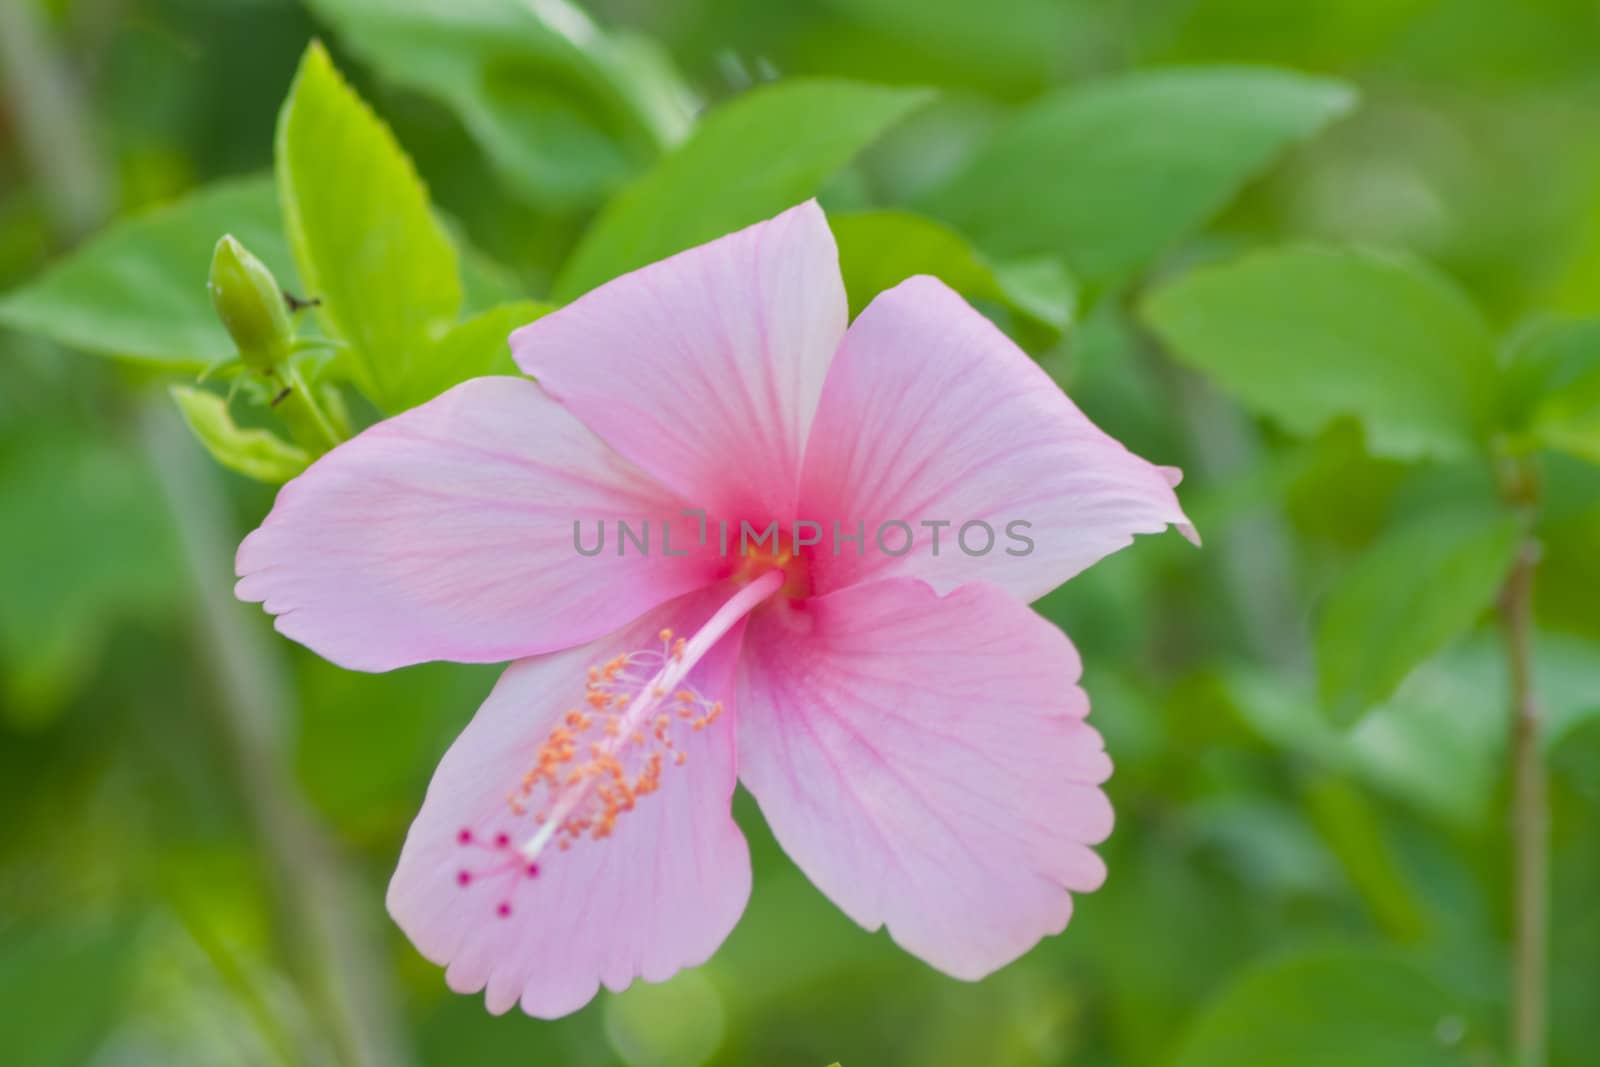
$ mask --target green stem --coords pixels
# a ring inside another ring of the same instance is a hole
[[[1533,581],[1541,553],[1537,539],[1527,533],[1501,591],[1499,615],[1508,668],[1511,705],[1510,754],[1512,786],[1511,830],[1513,857],[1514,947],[1511,996],[1512,1062],[1518,1067],[1544,1067],[1546,1058],[1548,939],[1550,877],[1548,787],[1541,735],[1541,717],[1533,675]],[[1506,484],[1506,499],[1530,521],[1537,506],[1538,485],[1532,468],[1523,461],[1510,469]]]
[[[293,361],[284,361],[279,371],[289,392],[277,405],[278,412],[301,443],[316,448],[319,454],[342,443],[345,439],[322,409],[299,368]]]

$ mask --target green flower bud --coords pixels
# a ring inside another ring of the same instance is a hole
[[[211,264],[208,287],[215,310],[232,338],[244,363],[257,371],[268,372],[280,364],[289,354],[295,336],[284,295],[269,269],[230,235],[225,235],[217,243]]]

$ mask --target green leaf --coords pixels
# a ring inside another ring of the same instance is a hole
[[[511,356],[508,341],[511,332],[553,310],[552,306],[530,301],[518,301],[490,309],[460,323],[442,338],[412,367],[412,373],[398,395],[398,407],[409,407],[425,402],[457,384],[472,378],[489,375],[521,375]]]
[[[1505,764],[1509,691],[1499,634],[1482,628],[1412,670],[1391,697],[1372,709],[1353,729],[1337,730],[1319,710],[1317,697],[1282,674],[1249,667],[1228,671],[1226,684],[1235,710],[1261,740],[1314,766],[1358,778],[1364,786],[1401,800],[1420,813],[1466,832],[1476,832],[1498,811],[1495,786]],[[1542,631],[1535,638],[1534,680],[1547,721],[1544,735],[1550,748],[1600,708],[1600,644],[1574,635]]]
[[[1593,610],[1600,601],[1600,554],[1594,551],[1600,543],[1600,469],[1556,454],[1541,462],[1541,493],[1545,503],[1538,530],[1542,548],[1536,594],[1540,619],[1550,626],[1600,639],[1600,613]]]
[[[279,117],[276,147],[278,186],[287,233],[308,294],[320,299],[317,315],[328,331],[351,346],[343,355],[353,379],[382,410],[395,411],[397,394],[415,362],[454,324],[463,301],[456,250],[446,230],[430,209],[427,191],[389,129],[340,77],[321,44],[313,43],[308,49]]]
[[[1182,236],[1203,224],[1282,152],[1353,108],[1356,93],[1343,83],[1270,69],[1217,67],[1144,71],[1048,94],[1019,112],[963,167],[924,197],[920,206],[955,225],[987,251],[1005,257],[1049,252],[1062,257],[1075,275],[1093,282],[1112,281],[1134,272]]]
[[[458,228],[452,226],[455,242],[462,256],[461,280],[465,293],[464,313],[470,315],[490,309],[499,304],[516,301],[525,295],[525,288],[517,277],[508,268],[471,246]]]
[[[1378,928],[1392,941],[1409,944],[1424,940],[1431,931],[1430,914],[1414,880],[1407,872],[1390,827],[1386,825],[1371,795],[1340,776],[1309,776],[1303,788],[1303,804],[1324,843],[1336,859],[1348,883],[1365,904]]]
[[[1507,374],[1506,422],[1514,442],[1523,446],[1561,451],[1592,463],[1600,464],[1600,320],[1588,320],[1543,324],[1522,337],[1512,349]]]
[[[1475,1062],[1481,1038],[1468,1022],[1462,1005],[1427,972],[1396,955],[1374,949],[1332,948],[1304,951],[1252,968],[1231,983],[1195,1020],[1175,1060],[1176,1067],[1342,1067],[1468,1067]]]
[[[0,323],[97,355],[196,370],[234,355],[234,346],[211,306],[205,283],[214,246],[220,236],[231,231],[288,285],[294,276],[291,258],[278,225],[276,201],[270,178],[262,177],[217,183],[166,206],[118,222],[28,284],[0,298]]]
[[[1375,455],[1406,459],[1423,457],[1450,458],[1472,453],[1488,435],[1497,373],[1492,340],[1480,314],[1452,283],[1420,262],[1351,248],[1292,247],[1259,253],[1231,263],[1200,269],[1157,291],[1144,305],[1144,316],[1179,360],[1207,374],[1246,406],[1305,436],[1316,433],[1340,416],[1353,416],[1363,427],[1368,449]]]
[[[798,38],[799,59],[810,69],[820,66],[842,73],[857,70],[884,81],[916,79],[1008,99],[1033,95],[1067,78],[1087,64],[1104,62],[1110,22],[1125,30],[1121,14],[1097,10],[1097,5],[1058,0],[993,0],[980,4],[965,0],[828,0],[801,10],[816,10],[825,18]]]
[[[1321,699],[1333,720],[1344,725],[1356,721],[1373,705],[1388,698],[1413,667],[1463,634],[1492,602],[1508,570],[1519,539],[1519,525],[1512,516],[1477,511],[1454,515],[1431,515],[1391,531],[1369,550],[1336,585],[1324,603],[1315,638]]]
[[[1059,335],[1071,321],[1076,296],[1071,282],[1055,261],[1049,259],[999,268],[989,262],[958,233],[939,222],[907,212],[881,211],[852,214],[833,214],[828,220],[839,246],[840,265],[849,297],[851,316],[859,313],[877,294],[916,274],[933,274],[970,299],[996,302]]]
[[[66,425],[37,425],[17,446],[0,451],[0,494],[5,516],[0,528],[0,668],[0,717],[21,725],[41,725],[51,720],[63,704],[93,679],[105,640],[119,621],[136,618],[148,628],[170,616],[176,603],[173,592],[184,580],[178,546],[156,480],[127,441],[94,439]]]
[[[80,920],[53,920],[44,924],[28,923],[12,930],[0,945],[0,995],[7,1007],[0,1015],[0,1047],[7,1049],[7,1062],[15,1067],[51,1067],[92,1062],[95,1051],[115,1022],[120,1000],[124,997],[136,942],[136,929]]]
[[[198,440],[222,466],[257,480],[271,484],[283,484],[303,471],[313,458],[309,453],[263,429],[240,427],[232,420],[225,397],[205,390],[175,385],[170,391],[185,421]]]
[[[334,26],[353,51],[395,82],[440,100],[453,110],[511,189],[543,205],[592,202],[647,164],[687,132],[692,112],[690,95],[664,56],[646,41],[597,28],[583,11],[563,0],[428,0],[398,5],[388,0],[311,0],[310,7]]]
[[[217,238],[229,232],[265,262],[282,284],[303,295],[280,223],[278,197],[272,175],[216,182],[171,203],[116,223],[29,283],[0,297],[0,324],[93,354],[144,362],[176,370],[197,371],[237,354],[233,343],[218,319],[205,288],[205,279]],[[517,286],[493,263],[458,240],[463,255],[462,270],[470,310],[515,298]]]
[[[1549,763],[1553,778],[1575,791],[1600,813],[1600,697],[1596,697],[1583,716],[1574,719],[1567,728],[1555,736],[1549,748]]]
[[[756,88],[711,111],[683,145],[609,202],[565,266],[554,287],[557,301],[566,301],[618,275],[771,216],[813,195],[824,181],[903,116],[929,98],[927,91],[884,87],[844,81],[796,79]]]

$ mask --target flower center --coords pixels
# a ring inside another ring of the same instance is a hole
[[[746,547],[733,576],[738,583],[747,583],[774,571],[781,572],[784,580],[778,592],[789,599],[803,599],[811,595],[812,587],[809,559],[803,554],[795,553],[786,539],[780,535],[775,546],[770,548],[764,544],[751,544]]]

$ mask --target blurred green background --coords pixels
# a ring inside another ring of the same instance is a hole
[[[1075,262],[1078,322],[1065,332],[1009,323],[1091,417],[1146,457],[1185,468],[1184,500],[1208,547],[1147,538],[1040,602],[1082,649],[1095,718],[1117,765],[1107,886],[1079,900],[1069,931],[976,986],[947,979],[842,917],[790,865],[742,794],[737,811],[753,847],[757,883],[748,913],[713,961],[662,986],[637,986],[556,1024],[487,1016],[478,998],[455,997],[385,918],[381,892],[435,762],[491,685],[496,670],[436,665],[375,677],[342,672],[273,634],[265,614],[231,601],[231,549],[268,509],[273,489],[217,468],[172,416],[159,369],[82,355],[36,331],[0,331],[0,1052],[6,1064],[375,1064],[768,1065],[1501,1065],[1511,936],[1506,673],[1492,620],[1475,608],[1350,730],[1322,715],[1314,645],[1323,599],[1394,523],[1495,494],[1481,465],[1374,454],[1349,420],[1290,435],[1173,360],[1136,314],[1146,291],[1199,265],[1298,240],[1384,246],[1428,259],[1467,292],[1498,334],[1543,316],[1600,314],[1600,9],[1590,0],[1103,0],[614,0],[585,4],[609,50],[594,63],[512,36],[442,29],[499,4],[261,0],[0,0],[0,291],[23,284],[108,223],[220,178],[270,172],[276,114],[307,42],[317,36],[410,152],[437,202],[501,292],[543,299],[601,203],[681,136],[693,114],[763,82],[814,74],[938,90],[822,185],[829,211],[927,204],[994,129],[1044,94],[1136,69],[1179,64],[1261,64],[1344,79],[1360,91],[1360,105],[1274,157],[1204,224],[1114,272]],[[1553,840],[1551,1062],[1593,1065],[1600,1042],[1600,485],[1594,465],[1542,452],[1537,678],[1548,716]],[[1028,252],[1028,203],[1019,204],[989,252]],[[202,271],[167,282],[199,292],[216,232],[185,253]],[[570,30],[575,8],[527,0],[527,11]]]

